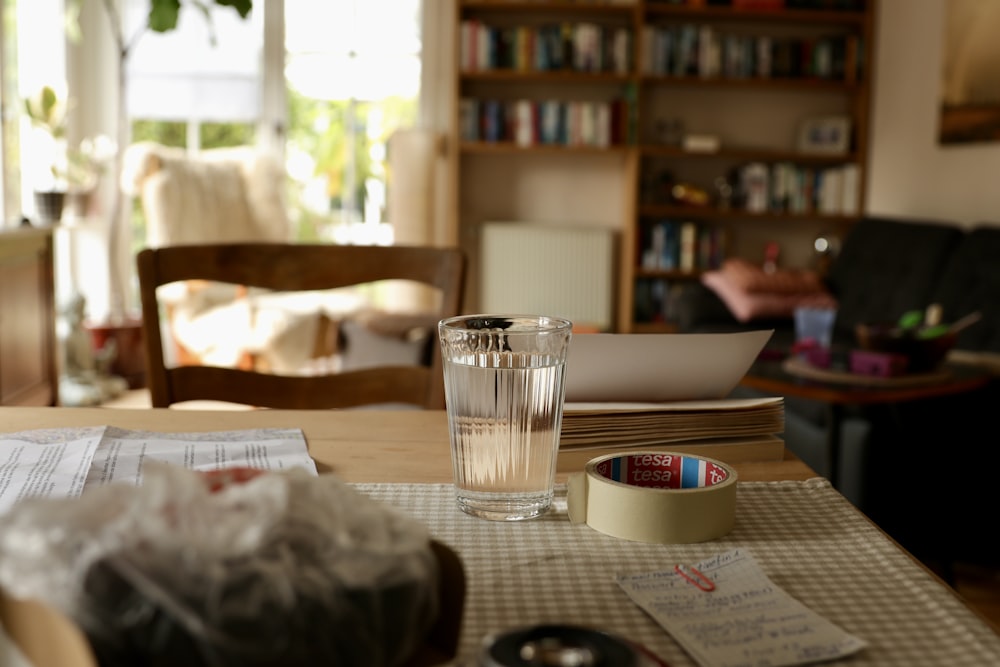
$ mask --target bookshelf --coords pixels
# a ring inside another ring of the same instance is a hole
[[[478,294],[478,228],[485,220],[549,218],[566,223],[602,224],[618,232],[615,330],[622,332],[672,331],[671,294],[732,255],[762,262],[765,246],[780,248],[779,265],[803,267],[813,262],[812,241],[818,234],[843,234],[861,215],[866,177],[875,0],[535,0],[457,0],[454,143],[456,229],[471,259],[470,294]],[[557,206],[517,198],[527,190],[562,203]],[[563,177],[570,185],[540,185]]]

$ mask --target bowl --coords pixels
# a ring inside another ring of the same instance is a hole
[[[925,337],[922,327],[907,329],[888,323],[858,324],[855,328],[856,341],[861,349],[903,356],[907,359],[906,372],[911,373],[929,372],[938,368],[944,361],[947,355],[956,343],[957,334],[949,331]]]

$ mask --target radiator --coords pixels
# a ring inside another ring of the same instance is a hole
[[[508,222],[490,222],[483,225],[481,240],[481,308],[483,312],[537,314],[565,317],[579,326],[593,327],[603,331],[613,331],[614,283],[614,231],[607,229],[584,228]]]

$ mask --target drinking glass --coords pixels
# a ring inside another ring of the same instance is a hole
[[[570,320],[547,316],[482,314],[459,316],[440,321],[439,327],[455,489],[457,504],[466,513],[487,519],[513,521],[541,516],[551,507],[565,392],[565,367],[572,327]]]
[[[812,339],[820,348],[829,349],[832,345],[834,328],[837,310],[832,308],[802,307],[797,307],[794,311],[795,332],[796,342],[803,342]]]

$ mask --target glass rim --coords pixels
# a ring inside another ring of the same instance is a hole
[[[477,313],[448,317],[439,321],[438,326],[439,330],[458,331],[467,331],[471,333],[482,333],[495,334],[501,331],[506,335],[536,335],[540,333],[571,331],[574,323],[566,318],[554,316],[534,314],[504,313]],[[468,326],[468,323],[477,320],[518,320],[539,324],[538,328],[532,329],[517,329],[507,330],[494,327],[480,328]]]

